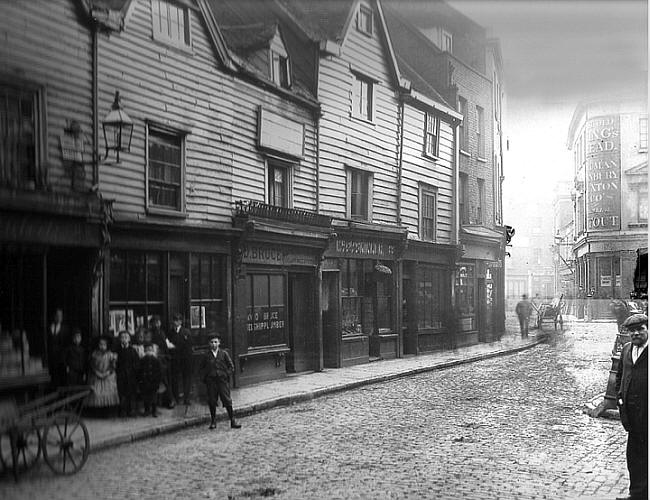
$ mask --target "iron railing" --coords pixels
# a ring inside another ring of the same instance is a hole
[[[235,216],[250,216],[259,217],[293,223],[321,227],[331,227],[332,217],[311,212],[306,210],[276,206],[256,201],[248,200],[237,200],[235,203]]]

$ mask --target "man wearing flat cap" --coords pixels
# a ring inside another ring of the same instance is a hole
[[[242,426],[235,421],[230,392],[230,377],[234,370],[234,365],[228,353],[224,350],[220,348],[221,338],[217,334],[210,337],[209,351],[204,354],[199,365],[199,372],[204,383],[206,384],[208,405],[211,417],[211,422],[209,429],[213,430],[216,426],[216,409],[218,400],[220,399],[227,412],[230,419],[231,428],[239,428]]]
[[[634,314],[626,319],[622,325],[630,334],[631,342],[625,344],[622,349],[616,377],[616,390],[621,422],[628,434],[626,454],[628,471],[630,476],[629,497],[620,497],[616,500],[647,500],[648,496],[648,418],[647,409],[648,401],[647,397],[648,385],[648,354],[647,350],[648,336],[648,317],[643,314]]]

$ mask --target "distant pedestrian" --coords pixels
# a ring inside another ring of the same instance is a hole
[[[144,416],[151,414],[152,417],[157,417],[157,400],[158,390],[161,382],[162,376],[161,364],[155,355],[155,344],[150,343],[145,345],[143,358],[139,361],[138,376],[140,391],[144,406]]]
[[[51,384],[53,390],[66,384],[65,352],[70,344],[69,332],[69,328],[63,321],[63,309],[57,308],[54,315],[53,320],[49,327],[47,338],[47,344],[48,366],[51,378]]]
[[[629,332],[632,341],[623,346],[616,376],[616,390],[621,422],[628,434],[626,453],[627,465],[630,479],[629,496],[620,498],[616,500],[647,500],[648,496],[648,357],[647,349],[648,337],[648,317],[643,314],[634,314],[625,320],[623,325]]]
[[[220,399],[227,412],[230,419],[231,428],[239,428],[242,426],[235,421],[232,405],[232,401],[230,393],[230,377],[234,371],[234,365],[228,353],[220,347],[221,340],[219,335],[211,336],[210,343],[210,350],[203,355],[199,367],[199,371],[201,378],[206,385],[208,403],[211,419],[210,429],[216,428],[216,409],[218,400]]]
[[[530,316],[532,315],[533,307],[528,298],[526,294],[522,294],[522,300],[517,303],[515,311],[519,320],[521,337],[522,339],[528,337]]]
[[[175,346],[173,358],[175,376],[172,381],[172,387],[175,399],[180,401],[179,384],[180,379],[182,379],[183,395],[183,401],[185,405],[191,405],[190,396],[192,381],[192,358],[193,352],[192,339],[190,330],[182,326],[183,320],[182,315],[177,313],[173,318],[174,327],[173,330],[173,338],[172,342]]]

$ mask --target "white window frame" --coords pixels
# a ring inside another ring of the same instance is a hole
[[[373,192],[374,175],[371,171],[350,167],[346,167],[346,219],[365,221],[372,221]],[[352,214],[352,181],[355,174],[365,178],[367,185],[367,200],[366,217],[364,218]]]
[[[430,241],[435,242],[437,239],[437,235],[438,195],[438,189],[435,187],[427,184],[421,183],[419,187],[419,230],[420,238],[424,241]],[[424,210],[425,206],[425,197],[430,196],[433,200],[433,217],[426,220],[432,220],[433,226],[431,232],[431,237],[428,237],[425,227],[425,214]]]
[[[638,152],[648,152],[648,117],[639,117],[639,147]]]
[[[467,99],[461,96],[458,96],[458,111],[462,114],[463,118],[458,130],[459,140],[459,151],[466,153],[469,151],[468,122],[468,103]]]
[[[439,158],[440,127],[440,117],[433,113],[426,112],[424,115],[424,155],[431,158]]]
[[[375,114],[374,100],[374,90],[375,80],[357,73],[353,72],[352,103],[352,117],[373,123]],[[363,112],[362,108],[366,109]]]
[[[374,31],[374,18],[372,9],[368,6],[360,3],[359,9],[357,13],[357,21],[356,26],[358,31],[365,34],[365,35],[372,36]]]
[[[154,40],[160,41],[178,48],[185,49],[190,49],[192,41],[191,32],[191,19],[189,7],[180,2],[168,0],[151,0],[151,16],[153,35]],[[182,14],[183,24],[183,30],[182,37],[179,30],[176,30],[176,36],[172,33],[174,24],[177,27],[179,22],[172,24],[174,15],[177,21],[180,19],[179,14]],[[167,29],[161,28],[162,21],[161,12],[163,8],[167,11]]]
[[[25,178],[21,172],[16,172],[11,165],[0,165],[0,185],[28,186],[33,183],[35,187],[44,187],[45,178],[44,171],[47,167],[48,162],[47,141],[47,125],[45,103],[45,95],[46,89],[42,86],[30,82],[0,80],[0,98],[6,99],[8,93],[28,94],[32,102],[32,107],[34,147],[34,153],[32,170],[33,178]],[[12,146],[5,145],[3,136],[3,141],[0,145],[1,148]],[[2,128],[6,127],[6,123],[1,123]],[[7,151],[5,158],[10,155]]]
[[[293,208],[293,165],[289,162],[284,161],[276,158],[266,158],[265,181],[266,203],[273,206],[280,206],[286,208]],[[286,205],[276,205],[273,200],[272,197],[271,174],[274,169],[283,169],[285,173],[285,183]]]
[[[269,52],[270,60],[271,80],[279,86],[285,88],[290,88],[292,79],[291,76],[291,68],[288,54],[271,49]],[[284,70],[286,75],[286,83],[282,79],[282,66],[284,66]]]
[[[469,207],[468,200],[469,195],[468,190],[468,185],[469,179],[468,175],[464,173],[459,173],[459,203],[458,207],[459,211],[459,221],[461,225],[468,224],[470,221]]]
[[[184,131],[149,121],[146,122],[145,143],[145,200],[147,212],[155,214],[178,216],[185,216],[186,200],[186,141],[188,133]],[[174,208],[164,205],[158,205],[151,202],[150,197],[150,184],[152,181],[150,174],[150,146],[152,139],[152,135],[156,135],[172,137],[180,141],[181,162],[180,167],[179,207]]]
[[[485,132],[485,111],[483,107],[476,105],[477,121],[476,129],[477,151],[477,158],[482,159],[486,159]]]
[[[449,32],[441,28],[441,49],[449,53],[453,53],[453,35]]]

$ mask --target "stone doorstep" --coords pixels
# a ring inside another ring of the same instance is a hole
[[[488,359],[529,349],[543,342],[536,340],[529,343],[491,352],[472,355],[463,359],[456,359],[426,366],[418,366],[408,369],[359,379],[298,392],[292,394],[269,398],[264,400],[234,407],[235,415],[239,417],[248,416],[258,412],[281,406],[289,406],[296,403],[312,400],[318,397],[364,386],[408,376]],[[161,422],[135,431],[117,435],[113,433],[95,443],[91,443],[91,451],[97,451],[180,430],[184,428],[208,424],[210,417],[205,407],[205,414],[181,417],[169,422]],[[227,415],[223,412],[218,411],[217,421],[227,420]]]

